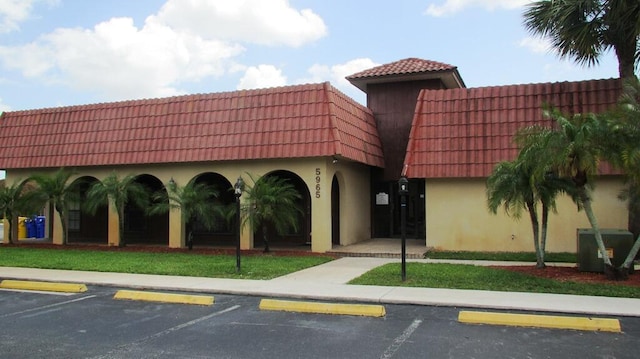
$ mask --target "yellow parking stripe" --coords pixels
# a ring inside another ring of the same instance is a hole
[[[377,305],[347,304],[311,302],[291,301],[267,299],[262,299],[259,306],[261,310],[281,311],[324,314],[345,315],[361,316],[380,317],[386,316],[385,306]]]
[[[47,282],[28,281],[10,280],[3,280],[0,284],[0,288],[8,289],[21,290],[46,291],[76,293],[86,292],[87,288],[85,284],[69,283]]]
[[[487,312],[464,311],[459,311],[458,322],[476,324],[502,325],[509,326],[534,327],[592,331],[621,332],[621,328],[619,320],[615,319],[578,317],[543,315],[518,314]]]
[[[194,295],[167,293],[140,291],[122,290],[118,290],[114,296],[114,299],[127,300],[134,300],[158,302],[201,305],[212,305],[214,302],[214,296]]]

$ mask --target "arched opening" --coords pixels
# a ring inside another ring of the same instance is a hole
[[[88,176],[77,178],[71,185],[79,201],[69,203],[68,220],[68,243],[89,243],[108,244],[108,204],[106,200],[103,205],[99,206],[96,212],[92,214],[82,210],[82,203],[85,203],[87,192],[92,185],[98,181],[96,178]]]
[[[188,234],[191,229],[193,232],[193,245],[216,246],[235,246],[235,228],[238,226],[230,223],[223,217],[215,213],[211,213],[211,216],[215,216],[215,222],[213,228],[208,229],[201,221],[193,220],[186,224]],[[194,183],[203,183],[213,188],[218,194],[217,198],[209,199],[221,207],[225,207],[235,202],[234,192],[231,190],[232,184],[223,176],[216,173],[205,173],[198,176],[194,179]]]
[[[339,183],[336,175],[333,176],[331,191],[331,214],[332,236],[332,245],[340,245],[340,192]]]
[[[285,179],[291,183],[300,195],[296,205],[301,211],[297,220],[298,221],[297,230],[291,229],[289,233],[281,234],[277,234],[273,225],[268,223],[269,238],[269,247],[302,247],[311,245],[311,198],[309,190],[305,182],[295,173],[283,170],[279,170],[270,173],[264,176],[275,176]],[[263,233],[263,229],[257,229],[254,234],[254,247],[259,248],[264,246]]]
[[[126,206],[124,212],[124,238],[126,243],[131,244],[153,244],[168,245],[169,241],[169,214],[167,213],[152,215],[147,214],[146,208],[140,208],[130,201]],[[163,183],[155,177],[150,175],[145,174],[136,177],[135,181],[145,186],[150,193],[154,193],[158,191],[166,191]]]

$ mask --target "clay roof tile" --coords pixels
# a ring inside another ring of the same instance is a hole
[[[329,156],[340,155],[347,159],[373,166],[383,167],[382,150],[371,111],[340,92],[328,83],[322,83],[265,89],[182,96],[24,111],[4,112],[0,121],[0,169],[20,168],[92,166],[155,163],[219,161],[250,159]]]
[[[573,82],[530,84],[463,89],[437,90],[423,90],[419,96],[404,163],[405,175],[414,178],[426,178],[487,177],[498,162],[515,158],[518,150],[513,141],[513,137],[519,128],[536,124],[548,126],[552,122],[542,116],[541,106],[545,103],[555,106],[565,112],[574,113],[599,112],[614,107],[621,92],[621,81],[616,79]],[[605,173],[612,173],[609,167],[604,166]]]

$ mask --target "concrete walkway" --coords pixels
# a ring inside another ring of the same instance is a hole
[[[124,288],[179,291],[226,294],[339,301],[352,301],[369,303],[404,304],[535,311],[562,313],[621,316],[640,316],[640,299],[599,297],[569,295],[446,289],[347,285],[348,281],[378,266],[389,263],[400,263],[399,259],[346,257],[271,280],[245,280],[210,278],[76,271],[35,269],[31,268],[0,267],[0,279],[11,279],[70,282]],[[502,263],[473,261],[464,263],[489,265]],[[427,260],[410,260],[418,262],[442,262],[444,261]]]

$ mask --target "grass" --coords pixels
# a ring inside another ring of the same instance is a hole
[[[243,255],[240,275],[235,272],[235,255],[217,254],[150,252],[111,250],[53,249],[22,247],[0,246],[0,266],[26,267],[37,268],[170,275],[244,279],[269,279],[328,262],[334,258],[326,256]],[[399,264],[395,263],[378,267],[351,281],[351,284],[485,290],[551,293],[601,296],[640,298],[640,288],[622,285],[592,284],[572,282],[564,282],[536,277],[501,269],[469,265],[416,263],[408,262],[407,267],[407,281],[402,282]],[[451,258],[451,253],[463,253],[463,259],[476,259],[529,260],[525,257],[511,253],[507,256],[475,252],[446,252],[450,255],[440,258]]]
[[[407,278],[406,282],[401,282],[401,269],[399,264],[393,263],[376,268],[349,282],[348,284],[439,288],[488,290],[499,291],[526,292],[568,294],[615,297],[640,298],[640,288],[622,285],[592,284],[573,282],[563,282],[531,276],[502,269],[468,265],[444,264],[406,263]]]
[[[462,251],[430,251],[425,254],[425,258],[436,259],[474,260],[514,261],[531,262],[536,262],[536,258],[535,253],[531,252],[484,252]],[[562,252],[564,253],[545,253],[545,262],[552,262],[577,263],[577,257],[575,253]]]
[[[245,279],[270,279],[324,263],[334,259],[329,257],[319,256],[287,256],[265,255],[250,255],[241,257],[241,273],[236,274],[236,255],[212,255],[185,253],[167,253],[112,251],[78,250],[74,249],[46,249],[15,247],[0,247],[0,266],[26,267],[48,269],[78,270],[108,272],[150,274]]]

